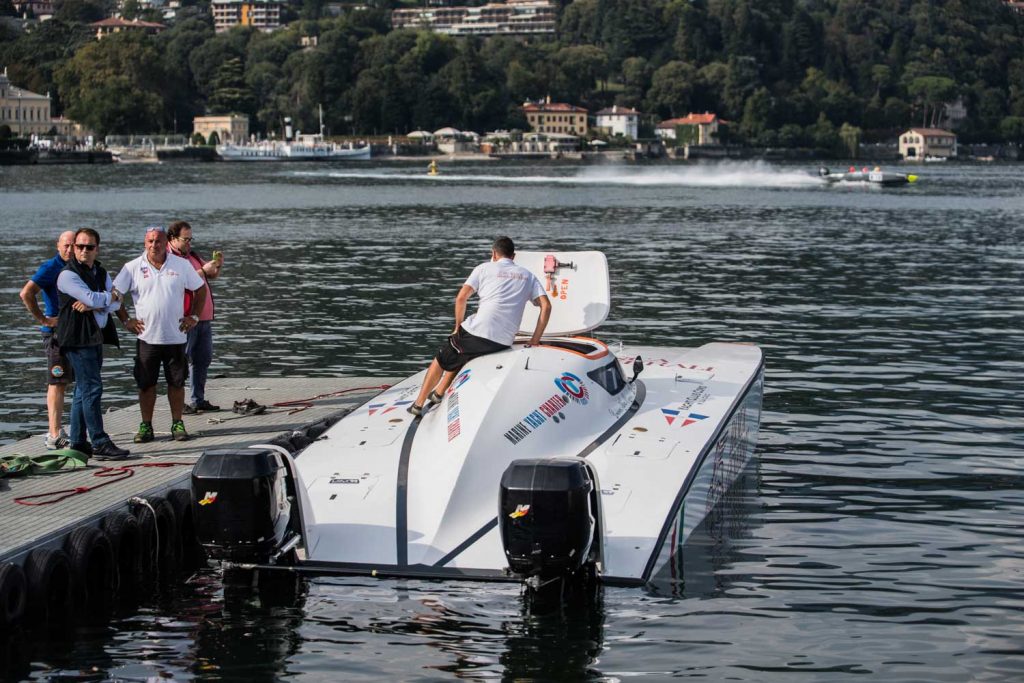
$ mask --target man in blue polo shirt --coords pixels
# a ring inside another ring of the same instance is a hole
[[[53,329],[57,322],[59,307],[57,284],[58,277],[70,258],[74,242],[74,231],[64,231],[59,237],[57,243],[57,255],[42,264],[20,292],[20,296],[29,312],[39,324],[48,365],[47,372],[47,383],[48,434],[45,439],[46,448],[51,450],[65,448],[69,445],[67,434],[61,426],[66,387],[73,379],[71,367],[53,339]],[[39,309],[38,294],[43,293],[44,309]]]

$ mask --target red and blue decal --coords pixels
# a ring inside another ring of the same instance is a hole
[[[709,416],[693,412],[682,413],[682,411],[668,408],[660,408],[669,425],[672,425],[677,418],[681,419],[680,427],[684,427],[706,419]]]
[[[586,405],[589,401],[589,391],[580,378],[574,374],[569,372],[563,372],[560,377],[556,378],[554,382],[557,388],[565,394],[571,400],[582,405]]]
[[[379,411],[383,414],[390,412],[398,408],[406,406],[412,403],[412,400],[397,400],[399,401],[376,403],[372,403],[368,405],[368,414],[372,416]]]
[[[461,388],[470,378],[472,369],[470,368],[462,371],[455,379],[449,391],[449,394]]]

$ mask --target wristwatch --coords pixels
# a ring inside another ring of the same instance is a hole
[[[194,322],[198,323],[199,321],[199,316],[196,314],[190,314],[188,317],[192,319]]]

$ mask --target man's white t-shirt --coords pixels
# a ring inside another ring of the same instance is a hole
[[[150,264],[145,251],[141,256],[125,264],[113,282],[114,287],[122,293],[132,293],[136,317],[144,323],[144,329],[138,338],[150,344],[184,344],[187,340],[187,334],[180,330],[180,321],[184,314],[184,294],[186,289],[194,291],[202,287],[205,283],[188,260],[168,252],[163,266],[159,269]]]
[[[474,269],[465,283],[475,290],[479,298],[479,304],[476,313],[466,318],[462,324],[463,328],[475,336],[482,337],[503,345],[511,346],[521,322],[526,303],[546,294],[543,286],[534,274],[525,268],[516,265],[509,257],[481,264]]]

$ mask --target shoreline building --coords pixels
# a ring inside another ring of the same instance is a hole
[[[248,26],[264,32],[271,32],[281,27],[280,15],[284,3],[277,0],[211,0],[211,11],[213,15],[215,32],[221,33],[235,26]]]
[[[193,118],[193,134],[200,133],[208,145],[211,134],[216,133],[220,144],[245,144],[249,139],[249,119],[247,115],[241,114],[198,116]]]
[[[100,40],[105,36],[124,31],[132,31],[143,32],[149,35],[154,35],[166,29],[165,25],[153,22],[142,21],[137,19],[129,21],[118,17],[113,17],[89,24],[90,28],[94,29],[96,33],[96,39]]]
[[[633,139],[638,139],[639,121],[640,113],[633,109],[625,107],[612,106],[614,107],[599,110],[596,115],[596,128],[605,130],[610,135],[616,135]]]
[[[525,102],[522,108],[532,131],[536,133],[561,134],[584,136],[588,129],[588,111],[581,107],[565,103],[552,103],[549,97],[539,102]]]
[[[557,20],[556,5],[550,0],[508,0],[504,3],[491,3],[477,7],[456,6],[452,7],[434,7],[393,10],[391,16],[393,29],[406,28],[428,30],[437,33],[457,36],[476,35],[482,36],[497,35],[523,35],[554,34]]]
[[[947,130],[931,128],[912,128],[900,135],[899,142],[899,155],[906,160],[922,160],[928,157],[939,158],[957,157],[957,138],[955,134]]]
[[[36,134],[47,135],[54,126],[51,107],[51,99],[49,95],[41,95],[11,84],[5,67],[0,79],[0,125],[7,125],[15,135],[22,136]]]
[[[655,133],[657,137],[663,140],[671,140],[680,145],[684,144],[698,146],[718,144],[718,129],[722,123],[716,114],[706,112],[702,114],[689,113],[686,117],[669,119],[661,122],[656,126]]]

